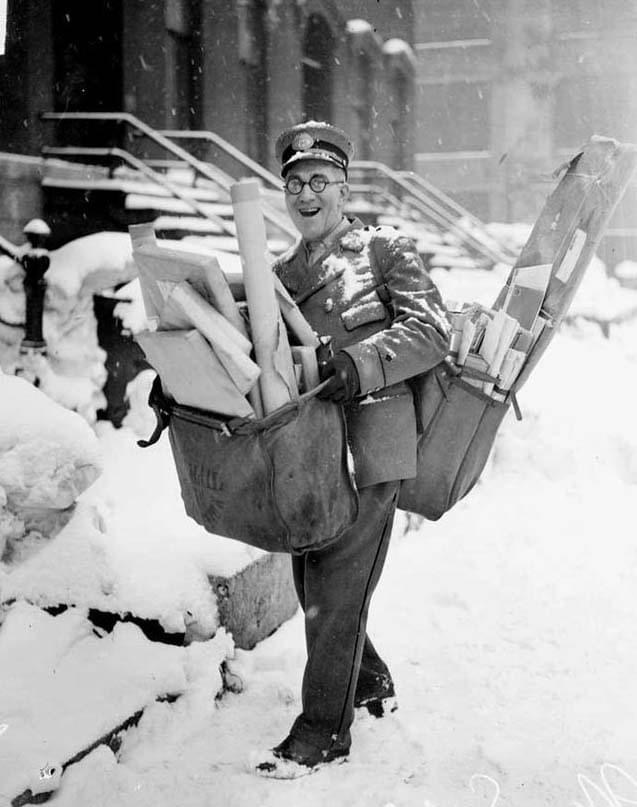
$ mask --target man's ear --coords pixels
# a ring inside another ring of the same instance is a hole
[[[349,198],[350,194],[350,187],[348,183],[344,182],[340,187],[340,192],[341,201],[344,205]]]

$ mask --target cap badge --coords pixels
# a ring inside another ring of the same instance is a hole
[[[295,151],[307,151],[313,146],[315,141],[313,137],[307,132],[302,132],[297,134],[292,142],[292,146]]]

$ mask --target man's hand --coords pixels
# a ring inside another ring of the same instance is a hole
[[[320,368],[320,381],[330,380],[326,385],[316,396],[322,399],[329,399],[336,403],[342,404],[350,402],[359,391],[360,385],[357,369],[353,361],[347,353],[339,351]]]

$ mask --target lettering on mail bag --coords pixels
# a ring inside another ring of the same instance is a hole
[[[273,552],[298,553],[323,547],[336,540],[355,521],[358,510],[358,497],[347,465],[345,423],[341,407],[307,394],[259,420],[244,418],[225,421],[211,413],[174,403],[164,397],[157,379],[149,401],[158,415],[158,426],[149,441],[138,441],[141,446],[150,445],[158,439],[163,428],[167,427],[186,512],[208,531]]]

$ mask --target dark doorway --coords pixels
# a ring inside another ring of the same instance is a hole
[[[166,96],[169,128],[182,129],[198,129],[200,122],[202,73],[203,69],[203,58],[201,46],[201,3],[197,0],[169,0],[166,5],[167,45]]]
[[[122,71],[122,0],[57,0],[53,4],[53,30],[55,59],[54,82],[54,106],[56,112],[92,112],[121,111],[123,104]],[[118,126],[94,123],[69,122],[57,128],[59,144],[107,145],[118,139]]]
[[[362,52],[358,60],[358,90],[356,94],[355,108],[357,113],[359,128],[359,139],[360,159],[365,160],[371,159],[372,120],[373,98],[373,77],[371,60],[367,53]]]
[[[247,8],[247,25],[248,39],[243,53],[247,82],[246,146],[248,155],[262,164],[268,164],[270,144],[268,136],[268,84],[267,39],[267,3],[263,0],[256,0]]]
[[[305,119],[332,121],[333,74],[332,69],[334,61],[334,39],[330,28],[325,18],[317,14],[311,14],[307,24],[304,41],[303,62],[303,107]]]
[[[408,78],[401,72],[395,71],[392,82],[392,91],[393,113],[391,123],[394,147],[392,157],[392,167],[396,170],[405,170],[407,166],[407,151],[406,147],[408,138],[409,100]]]

